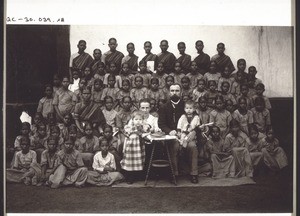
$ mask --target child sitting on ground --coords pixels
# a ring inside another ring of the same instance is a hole
[[[224,140],[220,135],[220,128],[217,126],[212,126],[211,131],[211,139],[208,139],[206,146],[211,159],[213,173],[212,174],[212,178],[217,178],[234,177],[235,175],[235,162],[233,157],[230,153],[226,152],[223,151]]]
[[[69,139],[64,144],[64,148],[57,153],[57,159],[55,160],[54,171],[49,177],[49,180],[47,181],[47,185],[54,189],[66,185],[74,185],[78,188],[83,187],[87,179],[87,169],[84,165],[80,152],[74,149],[74,142]]]
[[[12,166],[12,169],[7,169],[6,172],[6,177],[8,182],[24,182],[25,185],[37,185],[39,179],[41,175],[41,169],[38,163],[37,162],[37,156],[35,151],[31,150],[30,149],[30,142],[28,138],[29,137],[22,137],[20,141],[21,150],[17,152],[16,152]]]
[[[253,169],[250,155],[248,150],[246,147],[246,143],[247,135],[240,130],[240,125],[238,121],[234,119],[233,118],[230,122],[230,133],[227,134],[225,138],[224,144],[224,148],[223,148],[225,152],[231,153],[235,161],[235,177],[242,177],[246,176],[249,177],[253,177]]]
[[[274,136],[274,132],[271,126],[268,126],[266,130],[266,137],[263,139],[262,144],[262,148],[263,158],[265,165],[269,168],[274,171],[278,171],[282,169],[288,165],[288,162],[287,157],[284,151],[279,145],[279,140]]]
[[[104,136],[99,139],[100,145],[100,151],[96,153],[93,159],[93,171],[88,171],[87,179],[87,183],[98,186],[109,186],[113,184],[114,182],[122,180],[124,178],[121,173],[117,172],[116,169],[116,164],[115,159],[113,154],[109,152],[109,145],[107,140]]]
[[[246,145],[245,145],[248,150],[249,151],[254,171],[257,171],[258,166],[261,165],[262,157],[263,156],[261,151],[262,145],[262,141],[265,136],[261,133],[259,133],[258,129],[255,124],[251,124],[250,126],[249,124],[249,132],[248,130],[249,137],[246,138]]]

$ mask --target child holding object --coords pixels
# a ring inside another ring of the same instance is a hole
[[[132,120],[131,124],[127,124],[124,128],[124,132],[126,136],[124,143],[123,150],[123,158],[121,162],[121,166],[126,172],[126,179],[128,184],[132,184],[135,177],[136,171],[142,171],[144,167],[145,159],[145,148],[144,144],[140,138],[147,134],[144,134],[150,130],[150,126],[147,124],[143,124],[144,120],[143,113],[139,111],[135,111],[132,115]]]
[[[116,165],[114,155],[108,151],[109,147],[107,139],[105,137],[101,137],[99,140],[100,144],[100,151],[95,154],[92,167],[93,167],[93,171],[88,171],[87,183],[98,186],[109,186],[113,184],[114,182],[122,180],[124,178],[121,173],[117,172],[116,169]]]
[[[187,101],[185,104],[185,109],[184,107],[185,114],[182,115],[179,120],[177,125],[177,129],[180,139],[180,145],[184,148],[186,148],[188,144],[189,145],[196,145],[196,133],[195,131],[196,127],[200,125],[200,121],[199,117],[195,111],[195,105],[193,101]]]

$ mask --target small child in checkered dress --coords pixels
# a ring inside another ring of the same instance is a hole
[[[123,150],[123,158],[121,164],[122,169],[126,171],[126,179],[128,184],[133,184],[134,178],[136,171],[142,171],[144,167],[145,159],[145,147],[142,141],[141,137],[150,130],[150,125],[144,124],[144,120],[143,113],[139,111],[135,111],[132,115],[132,124],[127,124],[124,128],[124,132],[126,136],[124,143]]]

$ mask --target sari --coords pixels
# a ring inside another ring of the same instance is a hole
[[[83,72],[86,67],[89,67],[93,60],[93,59],[89,54],[84,52],[84,53],[81,54],[77,53],[73,54],[70,59],[70,67],[73,68],[79,69],[81,73]]]
[[[218,54],[214,55],[211,59],[211,61],[216,61],[216,62],[218,66],[218,71],[223,72],[225,67],[229,67],[230,72],[232,72],[236,69],[235,68],[229,56],[225,55],[225,54],[221,56]]]
[[[146,61],[144,62],[151,61],[156,61],[157,57],[155,54],[149,53],[150,54],[145,54],[147,55],[143,57],[141,61]]]
[[[100,62],[101,62],[101,59],[97,60],[93,60],[90,65],[90,69],[92,74],[94,75],[97,74],[98,67]]]
[[[79,103],[76,104],[74,112],[74,119],[80,121],[80,123],[88,121],[92,123],[92,124],[96,123],[98,125],[102,126],[107,123],[106,122],[105,118],[99,105],[94,103],[92,100],[89,104],[84,104],[83,102]]]
[[[200,73],[203,75],[207,72],[209,71],[210,61],[210,56],[205,53],[201,52],[203,53],[200,53],[197,57],[196,56],[194,60],[196,63]]]
[[[129,69],[132,71],[137,71],[138,69],[138,56],[137,56],[133,54],[133,56],[130,56],[128,55],[122,58],[122,64],[126,62],[127,64],[128,62]]]
[[[158,54],[157,58],[157,62],[160,63],[161,61],[164,65],[164,68],[168,75],[174,68],[174,64],[175,65],[176,58],[173,53],[171,53],[167,51],[166,52]]]
[[[184,74],[187,74],[189,72],[191,63],[191,56],[187,54],[184,54],[180,56],[177,60],[177,62],[180,62],[181,63],[181,67],[184,72]]]
[[[121,68],[121,64],[123,56],[124,57],[123,53],[120,52],[116,50],[115,52],[109,51],[108,51],[102,55],[102,62],[104,62],[107,68],[109,68],[109,64],[112,63],[112,62],[116,64],[117,70],[120,70]]]

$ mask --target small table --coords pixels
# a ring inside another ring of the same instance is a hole
[[[150,135],[149,134],[146,138],[150,141],[153,146],[151,154],[146,176],[144,185],[147,185],[147,183],[151,167],[163,168],[164,167],[170,167],[173,180],[174,180],[174,184],[177,185],[176,180],[176,178],[173,169],[170,155],[169,150],[169,143],[164,141],[172,140],[176,140],[177,138],[176,136],[166,135],[160,136],[162,137],[157,137]],[[160,143],[163,143],[165,147],[167,155],[168,160],[153,160],[153,158],[156,146],[156,145]],[[152,142],[154,141],[162,141],[160,142]]]

